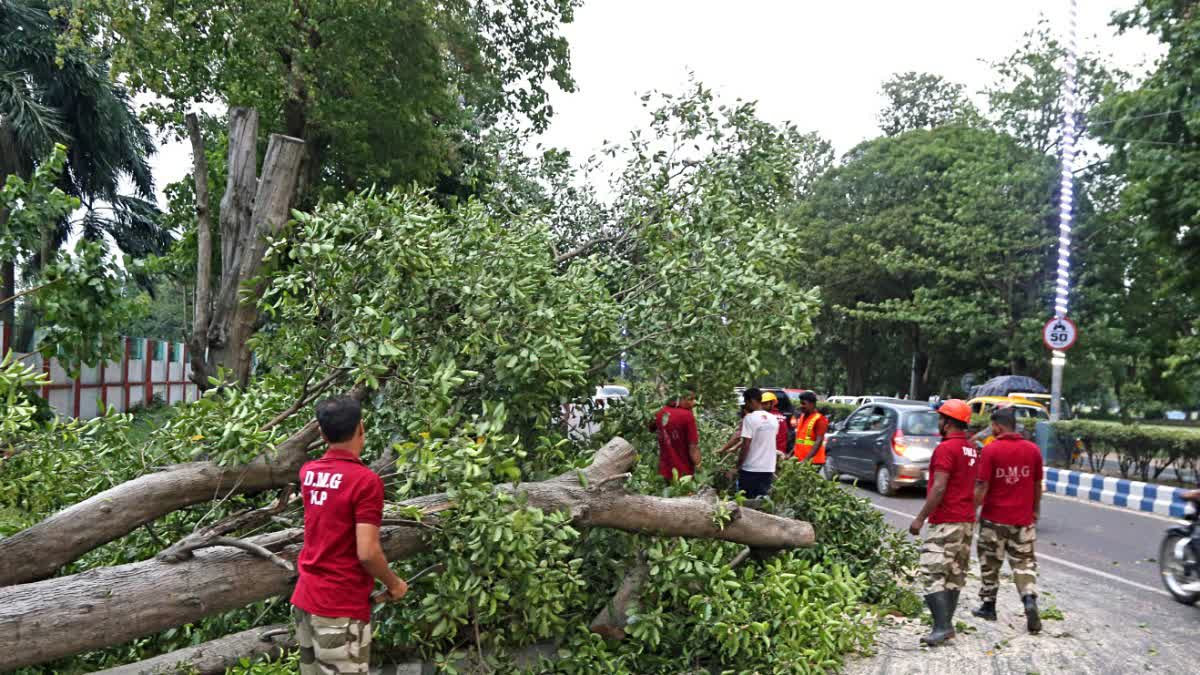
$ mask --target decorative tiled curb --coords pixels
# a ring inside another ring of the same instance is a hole
[[[1083,472],[1046,468],[1045,473],[1045,488],[1047,492],[1082,498],[1128,509],[1176,517],[1183,517],[1188,504],[1180,496],[1184,489],[1109,477]]]

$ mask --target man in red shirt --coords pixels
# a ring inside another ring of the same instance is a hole
[[[291,599],[301,657],[302,675],[368,673],[372,630],[370,623],[370,598],[376,578],[387,586],[387,601],[400,600],[407,591],[407,584],[391,571],[381,546],[379,534],[384,496],[382,479],[360,461],[365,435],[359,402],[346,396],[322,400],[315,408],[320,431],[329,448],[322,458],[305,463],[299,474],[305,517],[304,544],[297,561],[299,578]]]
[[[650,429],[656,432],[660,451],[659,464],[659,473],[667,481],[687,475],[694,475],[696,469],[700,466],[701,460],[698,444],[698,430],[693,411],[695,400],[694,392],[672,397],[656,415]]]
[[[925,599],[933,619],[933,630],[929,636],[921,638],[921,642],[932,646],[940,644],[954,637],[953,617],[961,590],[965,584],[975,520],[974,489],[978,451],[965,435],[971,416],[969,406],[962,400],[952,399],[934,406],[939,414],[939,430],[944,440],[935,448],[930,463],[931,476],[924,505],[909,527],[911,534],[918,536],[927,518],[930,527],[920,550],[920,563],[926,589]]]
[[[977,547],[981,571],[981,606],[972,614],[988,620],[996,620],[996,602],[1000,572],[1007,554],[1014,581],[1024,604],[1028,632],[1040,633],[1041,622],[1036,600],[1037,563],[1035,554],[1036,530],[1043,487],[1043,461],[1039,448],[1016,432],[1017,418],[1012,408],[999,408],[991,416],[992,435],[996,439],[984,448],[980,459],[974,499],[976,506],[982,506]]]

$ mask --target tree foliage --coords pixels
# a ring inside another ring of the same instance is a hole
[[[429,185],[460,167],[469,148],[466,139],[504,115],[516,112],[543,129],[551,111],[547,92],[552,84],[570,92],[569,52],[559,29],[573,19],[575,0],[539,0],[512,4],[480,0],[342,3],[331,0],[275,0],[248,4],[202,0],[86,0],[72,4],[70,19],[75,30],[69,46],[83,45],[112,53],[115,72],[126,78],[133,90],[160,97],[150,111],[151,119],[182,128],[183,114],[195,106],[215,101],[260,110],[265,126],[305,140],[311,154],[307,184],[326,186],[332,196],[378,184],[386,187],[416,181]]]

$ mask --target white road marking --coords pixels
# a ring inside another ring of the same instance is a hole
[[[1140,590],[1168,597],[1174,597],[1164,589],[1153,587],[1133,581],[1105,572],[1059,558],[1045,554],[1039,551],[1037,555],[1038,560],[1045,560],[1079,571],[1084,572]],[[914,518],[916,514],[904,512],[877,504],[872,502],[872,505],[881,510],[892,514],[909,518]]]

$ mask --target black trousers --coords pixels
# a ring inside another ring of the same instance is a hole
[[[774,473],[770,472],[755,472],[739,470],[738,475],[737,489],[745,493],[747,498],[755,498],[766,497],[770,490],[774,477]]]

